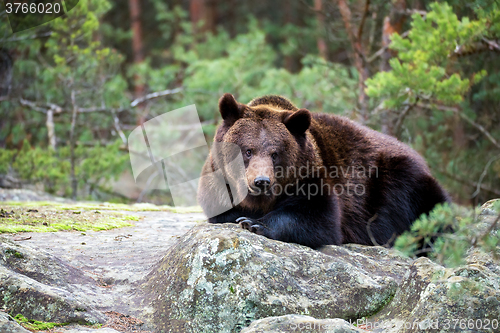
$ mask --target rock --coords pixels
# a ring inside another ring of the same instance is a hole
[[[62,323],[78,322],[84,324],[104,323],[106,319],[105,315],[95,309],[92,305],[98,302],[90,298],[97,287],[96,282],[81,271],[40,250],[36,251],[26,246],[22,246],[4,238],[0,238],[0,306],[10,313],[21,314],[31,320]]]
[[[365,271],[369,273],[379,274],[380,272],[395,279],[399,283],[412,261],[411,259],[403,255],[397,251],[379,246],[367,246],[355,244],[346,244],[342,246],[325,246],[318,251],[331,256],[344,258],[355,266],[360,267]]]
[[[204,224],[194,227],[169,249],[164,257],[148,276],[142,287],[148,294],[143,302],[146,314],[160,332],[235,332],[261,318],[291,314],[310,315],[318,319],[330,318],[355,319],[374,314],[392,299],[401,276],[410,261],[398,255],[392,250],[354,246],[346,247],[328,246],[321,252],[299,245],[275,241],[246,231],[233,224],[213,225]],[[393,262],[392,267],[388,267],[387,261]]]
[[[475,250],[469,256],[467,260],[469,264],[455,268],[445,268],[425,258],[420,258],[411,265],[392,301],[375,317],[368,319],[370,323],[379,322],[380,330],[372,330],[376,332],[426,332],[430,330],[442,330],[446,332],[481,331],[497,332],[500,325],[500,280],[498,262],[493,263],[493,258],[485,254]],[[490,263],[492,267],[484,266],[485,261]]]
[[[0,332],[5,333],[29,333],[31,332],[25,329],[20,325],[10,316],[4,312],[0,312]]]
[[[105,327],[97,329],[92,329],[87,327],[76,325],[78,326],[68,327],[62,327],[58,328],[57,332],[60,333],[120,333],[120,332],[111,328]]]
[[[11,313],[19,313],[30,319],[48,322],[66,323],[71,322],[75,322],[93,324],[105,322],[105,316],[77,299],[69,292],[63,289],[48,286],[23,275],[14,272],[0,266],[0,296],[1,294],[0,304],[3,309],[7,309]]]
[[[498,212],[494,209],[500,209],[500,199],[493,199],[488,201],[481,206],[481,211],[480,218],[483,216],[498,216]]]
[[[366,332],[365,330],[359,329],[343,319],[327,319],[319,320],[309,316],[299,315],[284,315],[286,316],[270,317],[254,321],[249,327],[243,329],[240,333],[286,333],[298,331],[298,332],[305,331],[309,333],[317,333],[321,332],[336,333],[353,333]]]
[[[96,284],[93,279],[85,275],[82,271],[71,266],[64,262],[60,259],[51,255],[44,251],[39,249],[33,249],[21,243],[12,241],[4,237],[0,237],[0,264],[6,268],[13,271],[27,276],[41,283],[53,286],[64,286],[73,289],[78,285],[89,284]]]
[[[0,174],[0,201],[44,201],[67,202],[71,202],[71,200],[60,197],[53,196],[47,193],[28,189],[10,188],[8,187],[19,187],[20,183],[16,184],[16,180],[11,177],[2,177]]]
[[[497,220],[499,213],[497,210],[500,210],[500,199],[495,199],[489,201],[485,203],[481,206],[481,212],[478,217],[478,223],[476,227],[478,234],[482,234],[490,230],[491,225],[495,223],[493,229],[491,229],[491,233],[497,235],[500,228],[500,222]]]

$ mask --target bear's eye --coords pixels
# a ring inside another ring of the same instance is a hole
[[[246,156],[250,158],[252,156],[252,152],[249,148],[248,151],[247,149],[245,153],[246,155]]]
[[[277,159],[278,155],[277,153],[273,153],[271,156],[273,161],[275,161]]]

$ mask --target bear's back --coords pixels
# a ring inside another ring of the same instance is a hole
[[[430,172],[425,161],[417,152],[407,145],[399,141],[395,138],[360,124],[345,117],[332,114],[312,112],[313,121],[309,130],[313,136],[323,156],[329,156],[336,157],[336,163],[343,162],[348,164],[355,160],[396,159],[406,158],[428,172]]]

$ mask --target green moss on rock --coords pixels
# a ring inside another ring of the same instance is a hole
[[[77,210],[68,208],[72,207],[67,205],[64,209],[58,206],[43,205],[39,206],[9,205],[1,204],[5,210],[10,212],[8,216],[4,217],[0,217],[0,233],[33,232],[45,232],[68,231],[73,230],[80,231],[95,230],[93,231],[108,230],[121,227],[132,226],[132,221],[137,221],[139,217],[125,214],[121,212],[109,211],[84,210],[80,208]]]
[[[44,330],[49,330],[56,327],[59,327],[68,325],[70,323],[60,323],[46,322],[34,320],[29,320],[21,314],[17,314],[14,318],[20,325],[29,330],[35,331]]]
[[[180,239],[167,253],[163,259],[148,277],[142,289],[149,295],[144,301],[144,306],[152,305],[151,320],[159,332],[238,332],[255,320],[271,316],[279,316],[296,313],[308,314],[317,318],[339,318],[350,319],[373,314],[391,299],[397,288],[397,280],[390,276],[398,270],[392,266],[392,272],[369,257],[340,247],[332,247],[327,254],[299,245],[276,241],[250,233],[234,225],[198,225]],[[401,268],[407,267],[406,258],[398,261]],[[357,265],[356,259],[368,263],[366,268]]]

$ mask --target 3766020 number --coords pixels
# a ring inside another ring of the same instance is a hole
[[[448,329],[467,329],[485,330],[492,329],[496,330],[500,327],[499,322],[496,318],[492,320],[484,318],[486,319],[478,319],[476,320],[472,319],[466,320],[468,319],[448,319],[444,320],[443,324],[443,328]]]
[[[61,9],[60,3],[37,3],[39,4],[31,3],[32,4],[16,2],[13,3],[9,2],[5,2],[6,9],[6,13],[9,14],[13,13],[15,14],[20,13],[29,14],[27,13],[36,14],[56,14],[60,13]]]

